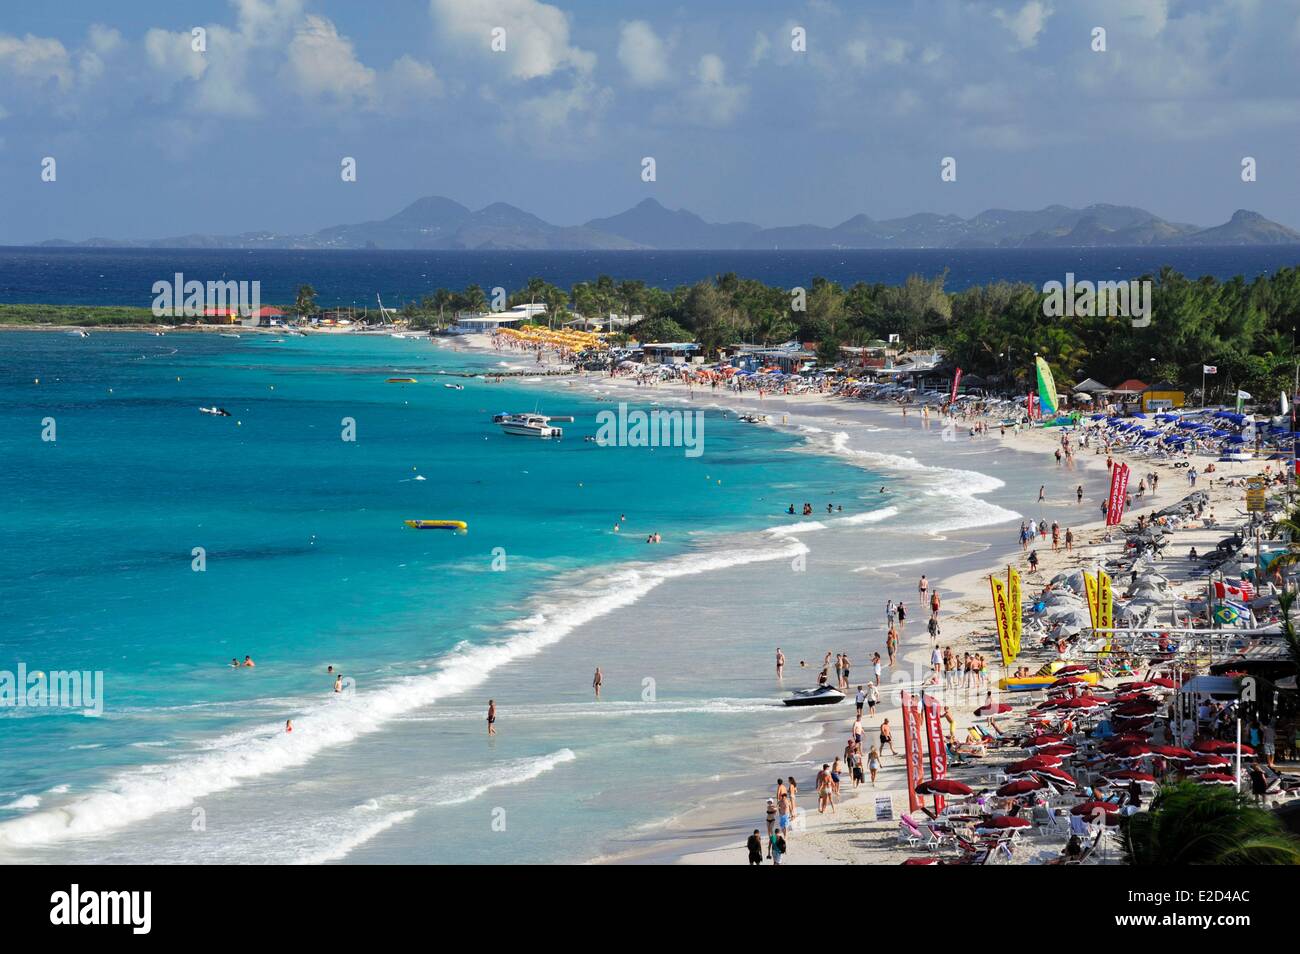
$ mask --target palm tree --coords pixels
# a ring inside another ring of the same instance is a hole
[[[293,309],[300,319],[304,319],[317,311],[316,298],[317,293],[311,284],[303,284],[298,289]]]
[[[1300,840],[1286,832],[1277,815],[1251,804],[1245,796],[1228,787],[1178,781],[1167,784],[1152,802],[1149,811],[1128,816],[1122,820],[1123,850],[1127,864],[1147,866],[1229,865],[1300,865]]]

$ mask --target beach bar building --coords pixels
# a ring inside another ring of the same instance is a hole
[[[698,343],[690,342],[688,343],[652,343],[641,345],[641,351],[646,364],[682,364],[702,359],[697,358],[700,347]]]

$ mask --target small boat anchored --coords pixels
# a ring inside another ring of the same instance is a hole
[[[504,433],[519,436],[526,436],[544,438],[559,438],[563,436],[563,429],[551,425],[552,418],[534,413],[522,414],[499,414],[494,416],[493,421],[500,426]]]
[[[386,379],[386,383],[395,384],[413,384],[418,383],[416,378],[412,377],[391,377]]]
[[[429,530],[433,529],[444,530],[450,530],[458,532],[466,532],[468,524],[463,521],[449,520],[408,519],[403,522],[408,527],[419,530]]]
[[[792,707],[815,706],[834,704],[844,701],[846,695],[839,690],[829,685],[823,685],[811,689],[795,690],[791,696],[782,700],[785,706]]]
[[[201,407],[198,409],[203,413],[216,416],[228,417],[232,415],[227,410],[215,406],[211,407]]]
[[[464,391],[464,385],[451,383],[444,383],[443,387],[447,389],[451,389],[460,391]]]

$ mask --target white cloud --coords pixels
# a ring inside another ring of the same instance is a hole
[[[172,32],[155,28],[147,31],[144,40],[146,56],[152,66],[160,72],[176,75],[183,75],[193,79],[201,77],[208,66],[209,61],[206,54],[192,50],[192,35],[187,32]]]
[[[994,15],[1012,34],[1020,48],[1030,48],[1036,45],[1038,37],[1045,27],[1047,20],[1053,11],[1041,0],[1029,0],[1017,12],[1010,14],[1002,10],[994,10]]]
[[[750,61],[751,66],[756,65],[766,58],[771,46],[770,42],[765,34],[760,32],[755,35],[754,43],[751,48]]]
[[[352,42],[339,34],[331,20],[309,14],[298,28],[288,48],[285,69],[295,89],[306,97],[324,97],[345,105],[373,103],[375,94],[377,73],[357,60]]]
[[[67,49],[57,39],[37,37],[29,34],[21,38],[0,33],[0,72],[6,73],[12,78],[42,87],[51,85],[65,91],[73,85],[75,74]]]
[[[727,83],[725,64],[718,55],[710,53],[702,56],[694,72],[697,82],[685,92],[683,100],[688,116],[697,122],[706,125],[721,126],[730,124],[742,110],[749,90],[746,85]]]
[[[630,81],[634,86],[651,87],[667,82],[669,75],[667,48],[651,26],[642,19],[623,23],[616,55],[627,73]]]
[[[431,10],[435,18],[453,39],[481,52],[485,56],[499,57],[508,64],[509,74],[518,79],[529,80],[548,76],[562,69],[572,69],[584,74],[592,72],[596,62],[596,55],[570,44],[568,16],[556,7],[533,0],[430,0]],[[505,52],[492,52],[492,31],[497,28],[505,29]]]

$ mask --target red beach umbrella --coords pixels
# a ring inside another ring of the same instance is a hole
[[[1154,720],[1151,716],[1145,716],[1137,717],[1120,715],[1113,717],[1112,721],[1124,732],[1138,731],[1149,727]]]
[[[1142,701],[1125,703],[1116,708],[1115,714],[1122,717],[1142,717],[1149,716],[1158,710],[1160,704],[1153,702],[1143,702]]]
[[[1134,770],[1122,770],[1118,771],[1105,773],[1105,778],[1112,782],[1125,781],[1133,781],[1155,783],[1156,780],[1154,775]]]
[[[941,779],[924,781],[915,787],[916,793],[924,795],[937,794],[953,796],[970,796],[974,791],[966,784],[956,779]]]
[[[1035,770],[1035,774],[1045,781],[1052,781],[1065,784],[1073,787],[1077,787],[1078,783],[1073,777],[1063,770],[1057,767],[1048,767]]]
[[[1057,669],[1054,675],[1061,676],[1066,676],[1074,674],[1079,674],[1088,672],[1089,668],[1086,664],[1070,664]]]
[[[990,829],[1010,829],[1031,827],[1032,823],[1029,819],[1017,816],[1001,815],[994,815],[984,820],[978,824],[977,828]]]
[[[1073,744],[1067,743],[1061,743],[1039,748],[1034,757],[1060,758],[1069,756],[1075,754],[1076,748]]]
[[[1235,785],[1236,781],[1234,776],[1223,773],[1208,772],[1198,775],[1195,779],[1196,782],[1203,784],[1212,784]]]
[[[1156,687],[1167,689],[1174,689],[1175,685],[1174,681],[1165,677],[1160,677],[1149,680]]]
[[[1026,778],[1008,782],[997,789],[995,794],[1005,797],[1011,797],[1024,795],[1045,788],[1045,783],[1036,779]]]
[[[1049,691],[1060,688],[1067,688],[1071,686],[1085,683],[1087,681],[1080,676],[1065,676],[1058,679],[1047,687]]]
[[[1067,737],[1063,734],[1051,733],[1043,733],[1030,738],[1024,745],[1025,748],[1035,748],[1044,746],[1057,744],[1065,741]]]
[[[1225,768],[1230,767],[1231,763],[1229,759],[1216,755],[1198,755],[1188,760],[1189,767],[1195,770],[1201,770],[1207,768]]]
[[[1117,692],[1129,692],[1157,688],[1157,683],[1150,681],[1131,681],[1117,684],[1116,689]]]
[[[1058,767],[1062,760],[1060,756],[1043,756],[1039,755],[1008,765],[1006,771],[1008,775],[1022,774],[1028,772],[1033,772],[1044,769]]]
[[[936,856],[927,856],[925,857],[915,857],[906,859],[900,864],[905,865],[937,865],[942,863],[940,858]]]
[[[1197,743],[1193,747],[1196,751],[1214,754],[1236,754],[1239,745],[1233,741],[1215,740],[1209,740]],[[1239,749],[1243,755],[1253,755],[1254,751],[1252,747],[1242,744]]]
[[[1094,815],[1098,812],[1103,812],[1107,814],[1118,812],[1120,806],[1114,803],[1102,801],[1093,800],[1083,802],[1074,806],[1070,811],[1072,815]]]
[[[1102,707],[1108,704],[1107,701],[1091,695],[1084,695],[1062,701],[1057,707],[1062,708],[1088,710]]]
[[[982,716],[1005,713],[1012,711],[1012,705],[1005,703],[988,703],[980,706],[973,711],[976,716]]]
[[[1153,754],[1153,749],[1150,745],[1142,744],[1129,744],[1119,749],[1113,753],[1114,757],[1123,761],[1139,760],[1148,757]]]
[[[1178,761],[1188,761],[1194,757],[1194,753],[1186,749],[1177,747],[1162,745],[1151,746],[1154,753],[1166,759]]]

